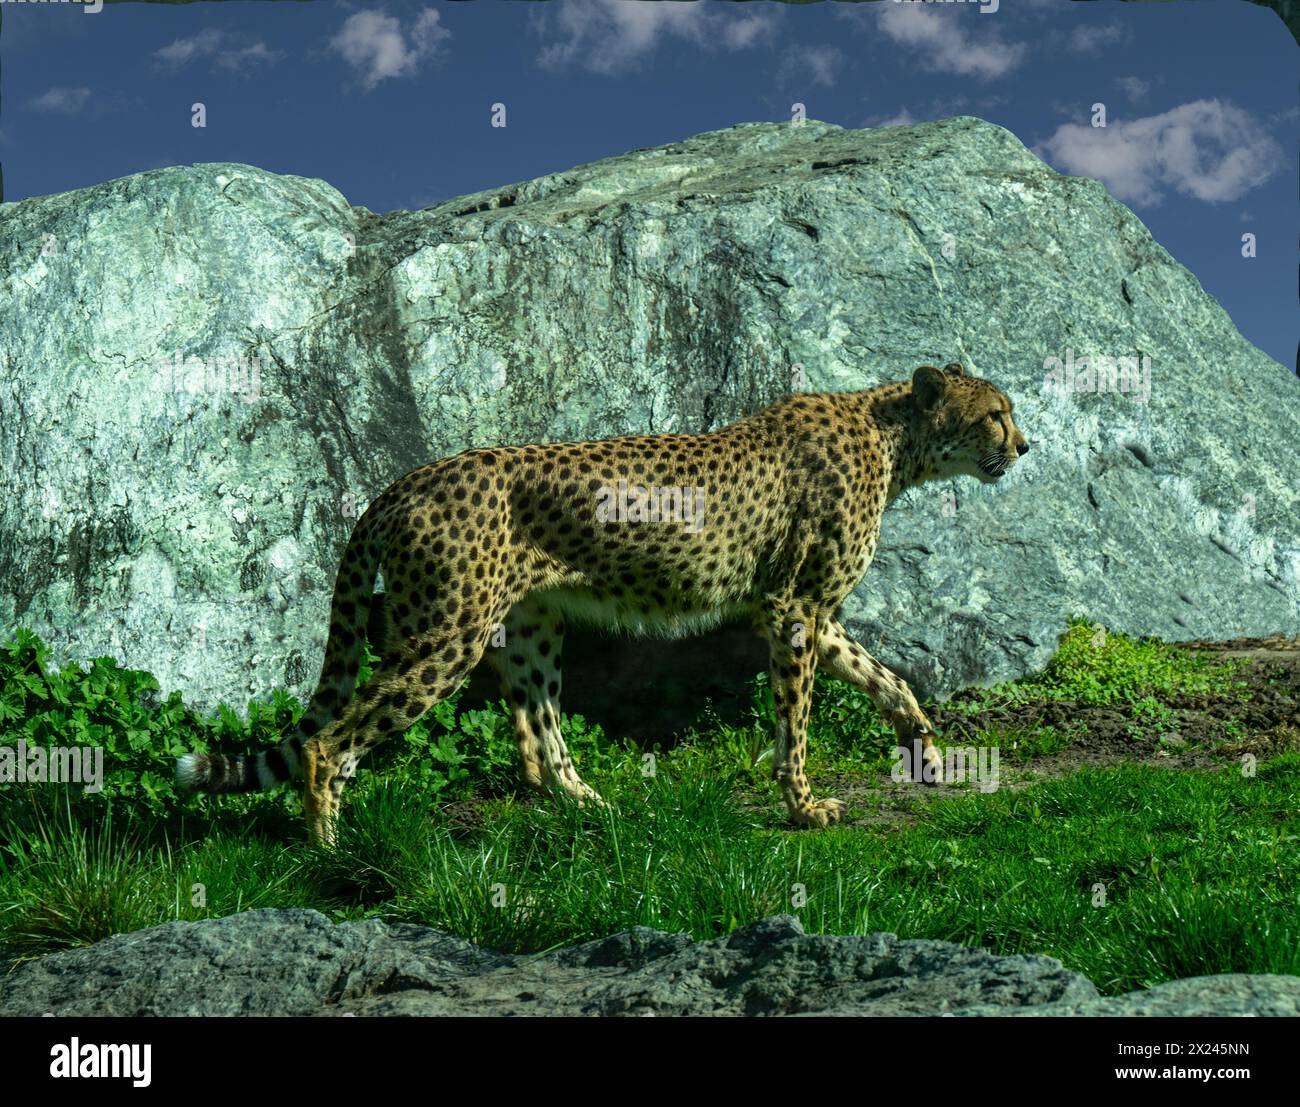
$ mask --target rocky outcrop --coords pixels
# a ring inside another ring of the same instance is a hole
[[[418,213],[371,214],[324,183],[227,163],[168,168],[0,207],[0,472],[0,630],[31,625],[65,656],[114,655],[205,706],[311,686],[322,653],[332,575],[348,532],[367,501],[408,468],[471,445],[714,428],[794,389],[856,389],[908,375],[919,362],[960,360],[1010,391],[1033,452],[995,489],[965,481],[911,491],[888,512],[877,562],[844,611],[865,644],[929,693],[1019,675],[1044,663],[1072,611],[1119,630],[1177,638],[1265,634],[1300,627],[1300,382],[1240,336],[1223,310],[1096,181],[1059,176],[1004,129],[969,117],[905,127],[853,131],[825,124],[748,124],[456,199]]]
[[[808,936],[789,915],[769,918],[708,942],[642,928],[541,956],[520,957],[490,952],[436,930],[371,920],[334,924],[316,911],[262,909],[218,920],[170,923],[22,965],[0,980],[0,1015],[228,1016],[241,1015],[833,1015],[1295,1015],[1300,1014],[1300,977],[1224,976],[1185,980],[1114,998],[1101,998],[1089,980],[1042,956],[999,956],[938,940],[901,941],[891,934],[844,937]]]

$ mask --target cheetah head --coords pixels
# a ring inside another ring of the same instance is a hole
[[[927,365],[917,368],[912,379],[913,414],[922,450],[923,480],[965,475],[974,476],[985,484],[996,483],[1028,450],[1028,443],[1012,419],[1012,405],[1005,393],[987,381],[968,376],[960,363],[949,363],[943,370]]]

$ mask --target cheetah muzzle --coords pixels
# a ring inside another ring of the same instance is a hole
[[[210,792],[252,791],[301,775],[310,835],[331,843],[341,792],[363,754],[406,728],[459,686],[484,654],[491,658],[510,708],[526,783],[591,805],[602,801],[578,776],[560,730],[561,654],[566,623],[571,620],[643,634],[679,636],[740,616],[766,638],[776,723],[773,772],[793,824],[823,828],[842,817],[840,801],[813,797],[806,775],[806,732],[816,666],[867,691],[903,740],[922,739],[924,760],[942,766],[932,727],[906,683],[850,638],[835,613],[873,561],[885,508],[903,490],[926,481],[969,475],[988,484],[1002,479],[1028,449],[1003,391],[953,365],[919,367],[910,379],[859,392],[792,395],[736,423],[702,434],[627,436],[597,441],[471,449],[413,470],[392,484],[364,511],[347,544],[337,576],[321,678],[295,733],[276,747],[248,756],[185,755],[177,765],[181,784]],[[372,679],[354,694],[367,624],[379,658]],[[372,594],[380,570],[386,586],[385,627],[374,625]]]

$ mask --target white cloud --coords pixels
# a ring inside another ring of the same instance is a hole
[[[1019,64],[1025,53],[1025,45],[1008,42],[984,29],[995,21],[976,13],[966,13],[966,5],[932,6],[909,3],[883,3],[871,6],[878,9],[879,28],[895,43],[911,48],[934,69],[957,75],[966,75],[986,79],[1001,77]]]
[[[778,74],[783,81],[791,82],[806,81],[828,87],[834,85],[836,76],[845,59],[843,53],[836,47],[824,45],[802,46],[783,52]]]
[[[410,34],[417,50],[433,50],[445,40],[451,37],[451,32],[441,25],[439,12],[432,8],[426,8],[416,17]]]
[[[1208,202],[1233,201],[1270,178],[1281,168],[1284,155],[1281,145],[1247,112],[1228,103],[1212,100],[1197,100],[1157,115],[1126,121],[1111,121],[1105,129],[1075,124],[1063,125],[1035,151],[1066,172],[1100,179],[1117,198],[1142,205],[1158,205],[1167,189]]]
[[[261,40],[250,45],[230,49],[217,53],[213,63],[222,68],[235,69],[261,64],[269,64],[282,56],[284,52],[272,50]]]
[[[1118,23],[1113,23],[1077,27],[1070,33],[1069,44],[1071,49],[1078,52],[1093,52],[1105,46],[1117,44],[1127,39],[1127,31]]]
[[[405,31],[397,18],[381,10],[358,11],[349,17],[329,43],[330,49],[342,56],[357,74],[366,90],[374,89],[382,80],[413,76],[424,62],[433,56],[441,45],[452,33],[440,24],[440,12],[427,7],[418,14]]]
[[[37,110],[67,114],[77,114],[87,105],[92,95],[91,89],[84,87],[73,88],[56,86],[30,101],[30,106]]]
[[[154,52],[154,57],[175,69],[199,58],[209,58],[214,67],[232,70],[238,70],[271,63],[283,56],[283,52],[270,49],[262,40],[248,41],[240,36],[215,28],[206,28],[189,37],[175,40]]]
[[[1144,98],[1151,89],[1151,82],[1136,76],[1125,76],[1117,79],[1117,83],[1131,99],[1136,100]]]
[[[212,28],[207,28],[188,38],[178,39],[154,52],[155,57],[166,63],[180,66],[200,56],[214,52],[225,36],[225,32]]]
[[[869,127],[877,127],[903,125],[908,125],[918,122],[918,118],[905,106],[893,115],[867,118],[863,125]]]
[[[746,49],[771,36],[776,28],[776,16],[771,12],[740,5],[666,0],[553,0],[532,10],[534,26],[544,40],[538,59],[543,68],[561,69],[575,63],[602,75],[629,70],[671,37],[708,50],[718,46],[733,50]]]
[[[740,15],[729,14],[722,25],[723,40],[730,49],[745,49],[770,36],[775,29],[775,17],[769,12],[757,11]]]

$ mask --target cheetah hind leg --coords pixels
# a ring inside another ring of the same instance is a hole
[[[337,719],[306,741],[303,748],[304,806],[311,840],[325,845],[334,844],[341,793],[354,774],[358,762],[367,752],[410,727],[438,702],[459,688],[486,649],[491,624],[490,619],[482,618],[477,629],[459,633],[445,626],[421,638],[413,635],[397,639],[403,644],[390,648],[376,666],[370,682],[359,691]]]
[[[807,744],[806,734],[811,704],[811,693],[817,658],[817,624],[811,613],[801,608],[783,603],[776,605],[763,629],[770,651],[769,683],[772,690],[776,725],[773,770],[791,821],[797,826],[821,829],[841,820],[845,807],[842,801],[832,798],[815,799],[806,776]]]
[[[562,735],[560,721],[561,659],[564,631],[563,616],[532,596],[513,605],[504,622],[504,644],[488,652],[500,678],[502,691],[510,707],[526,783],[534,789],[564,793],[582,806],[605,806],[603,799],[579,777]]]

